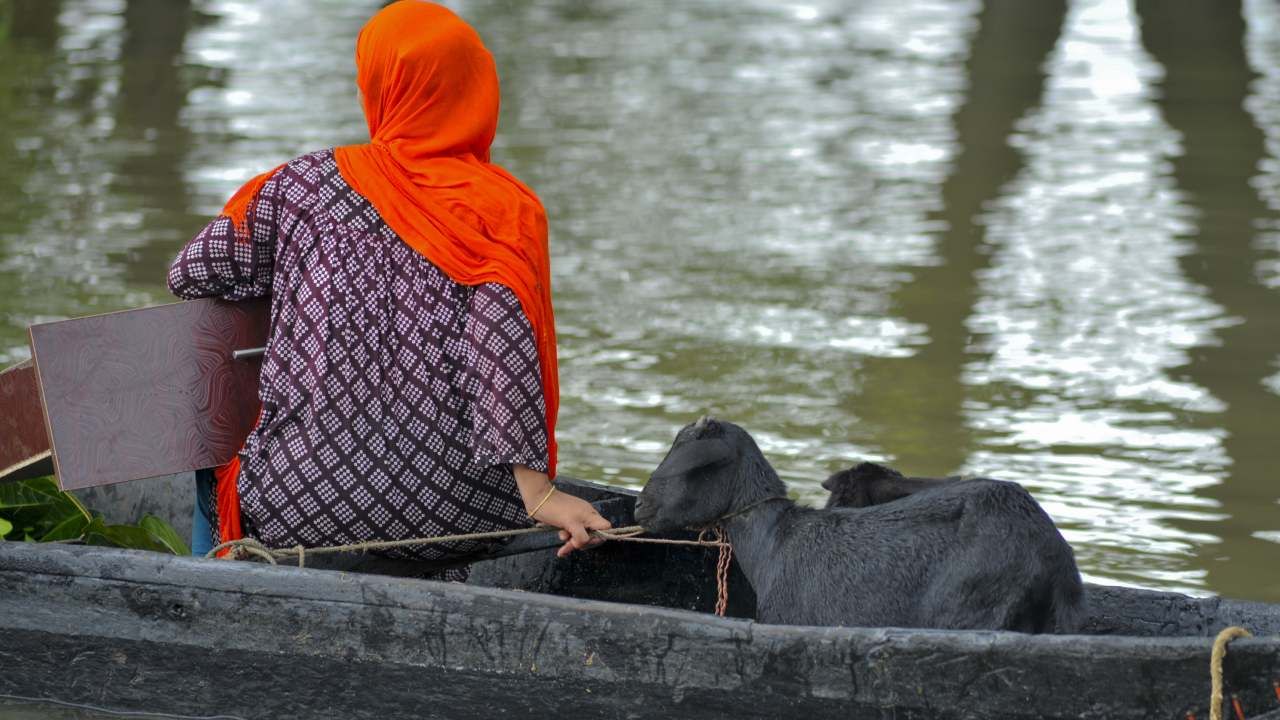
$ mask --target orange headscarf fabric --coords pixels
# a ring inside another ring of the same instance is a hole
[[[557,360],[546,217],[541,203],[532,191],[500,166],[490,163],[489,149],[498,127],[499,84],[495,61],[473,28],[447,8],[421,0],[401,0],[382,9],[361,29],[356,46],[357,79],[370,136],[369,143],[336,148],[335,155],[342,176],[355,191],[370,201],[401,239],[458,283],[470,285],[492,282],[511,288],[531,324],[536,341],[545,401],[549,448],[549,475],[556,476],[557,448],[554,435],[559,399]],[[251,179],[229,202],[223,213],[231,217],[242,237],[249,206],[272,172]]]

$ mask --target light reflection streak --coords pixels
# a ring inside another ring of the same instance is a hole
[[[1179,141],[1157,112],[1150,83],[1162,73],[1141,47],[1132,11],[1126,3],[1084,2],[1072,6],[1060,44],[1051,59],[1043,108],[1024,120],[1017,144],[1027,155],[1027,169],[989,216],[989,236],[998,243],[972,325],[991,361],[969,367],[966,382],[1002,397],[970,406],[970,421],[984,432],[984,450],[971,457],[967,468],[1017,480],[1030,488],[1064,528],[1090,566],[1112,578],[1155,579],[1181,589],[1201,588],[1206,573],[1193,566],[1195,545],[1217,541],[1210,533],[1190,533],[1171,524],[1177,519],[1220,520],[1194,491],[1217,482],[1227,465],[1220,431],[1192,428],[1173,422],[1168,409],[1210,411],[1221,406],[1204,388],[1172,375],[1171,370],[1186,362],[1188,349],[1207,342],[1224,322],[1220,310],[1183,277],[1177,260],[1184,246],[1174,235],[1186,227],[1167,164]]]

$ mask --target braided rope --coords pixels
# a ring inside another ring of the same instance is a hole
[[[1210,720],[1222,720],[1223,716],[1222,708],[1223,700],[1223,663],[1226,653],[1228,643],[1237,638],[1252,637],[1251,632],[1239,626],[1230,626],[1219,632],[1214,641],[1212,649],[1210,666],[1211,682]],[[1236,714],[1242,714],[1237,706]]]
[[[724,617],[727,609],[728,595],[728,578],[732,555],[732,547],[725,539],[725,534],[721,526],[716,526],[714,530],[716,540],[720,545],[716,571],[717,589],[717,602],[715,608],[715,615]]]
[[[556,532],[558,528],[542,525],[510,530],[385,541],[373,541],[330,546],[322,546],[305,548],[300,545],[288,548],[271,549],[252,538],[242,538],[221,543],[206,553],[205,558],[217,557],[220,552],[226,549],[233,549],[228,558],[237,559],[237,553],[248,554],[268,560],[272,564],[277,564],[276,560],[296,556],[300,567],[304,565],[306,554],[320,554],[392,549],[442,543],[493,540],[535,533]],[[678,540],[635,537],[646,531],[639,525],[607,530],[595,530],[588,533],[593,537],[609,540],[657,544],[708,547],[721,547],[728,544],[720,540]]]

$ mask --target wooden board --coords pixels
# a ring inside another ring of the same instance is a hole
[[[267,340],[269,307],[266,299],[237,303],[207,299],[31,326],[30,339],[56,472],[63,489],[76,489],[164,475],[217,465],[227,461],[240,447],[256,419],[259,360],[233,360],[232,350],[264,346]]]
[[[53,470],[49,441],[40,401],[35,368],[29,360],[0,372],[0,482],[16,480],[50,474]]]

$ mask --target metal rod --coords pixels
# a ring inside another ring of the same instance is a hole
[[[265,353],[266,347],[258,347],[256,348],[251,348],[235,350],[232,351],[232,358],[235,360],[246,360],[262,356]]]

